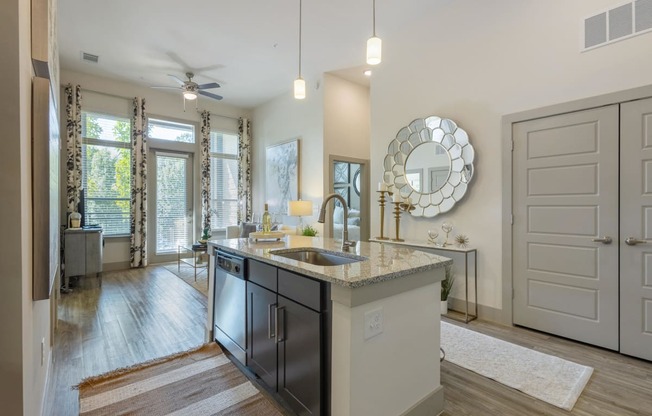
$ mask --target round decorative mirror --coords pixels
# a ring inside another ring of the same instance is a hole
[[[467,133],[452,120],[433,116],[423,119],[417,119],[399,130],[395,139],[390,142],[384,162],[384,182],[393,187],[393,192],[398,192],[404,200],[409,198],[415,207],[410,213],[415,216],[433,217],[450,210],[465,194],[473,173],[474,150],[469,141]]]

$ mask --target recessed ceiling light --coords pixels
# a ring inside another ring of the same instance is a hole
[[[371,69],[365,69],[363,72],[364,75],[368,77],[369,77],[373,74],[372,73]]]

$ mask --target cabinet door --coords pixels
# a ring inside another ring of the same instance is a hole
[[[66,233],[65,236],[64,245],[65,277],[76,276],[82,276],[86,274],[85,267],[86,269],[85,260],[85,237],[84,233]]]
[[[323,377],[321,358],[322,334],[321,314],[288,299],[278,295],[278,343],[279,347],[278,360],[278,392],[299,415],[321,415],[321,409]]]
[[[250,337],[247,352],[247,365],[270,387],[276,390],[277,386],[277,347],[275,339],[275,328],[274,315],[277,304],[277,294],[250,282],[247,282],[248,317],[247,318],[248,333]]]
[[[86,255],[86,268],[85,273],[88,274],[100,273],[102,270],[102,232],[87,232],[86,235],[85,249]]]

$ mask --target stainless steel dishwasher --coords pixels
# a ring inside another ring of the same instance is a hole
[[[246,259],[234,255],[217,249],[215,259],[215,284],[214,311],[215,339],[221,344],[242,363],[246,365],[246,349],[247,345],[246,328],[246,288],[245,275]]]

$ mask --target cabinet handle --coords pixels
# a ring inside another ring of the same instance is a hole
[[[284,313],[285,307],[277,307],[275,311],[276,317],[275,315],[276,326],[275,331],[276,329],[276,343],[279,343],[285,340],[284,337]],[[279,327],[283,329],[283,334],[279,336]],[[280,318],[281,317],[283,317],[283,323],[281,323]],[[281,315],[279,316],[279,311],[281,311]]]
[[[613,240],[612,239],[612,238],[608,236],[603,236],[605,237],[595,238],[591,240],[594,242],[599,242],[605,244],[611,244]]]
[[[271,304],[268,304],[268,339],[272,339],[276,334],[276,326],[273,332],[272,330],[272,308],[276,307],[278,305],[275,303]]]

